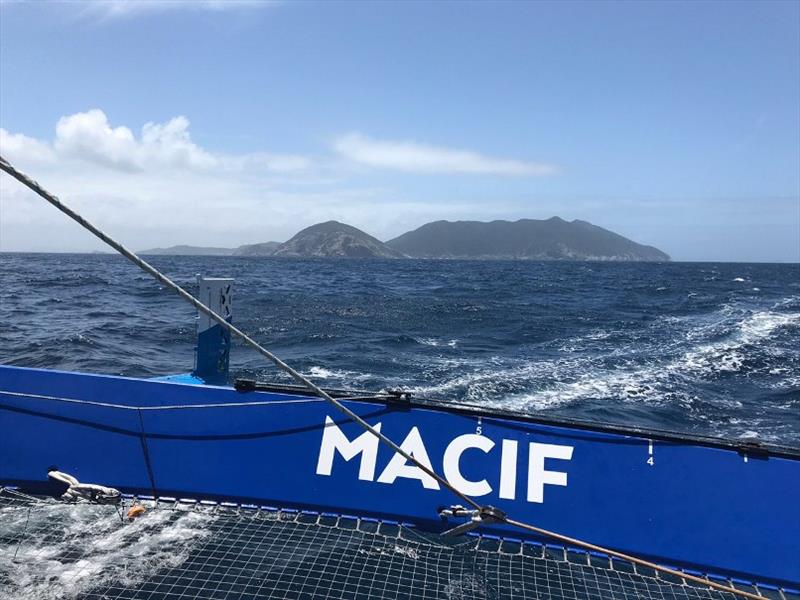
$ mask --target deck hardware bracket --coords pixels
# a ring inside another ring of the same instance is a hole
[[[247,379],[236,379],[234,383],[234,387],[238,392],[242,393],[256,391],[257,387],[257,384],[255,380]]]
[[[470,518],[466,522],[444,532],[442,536],[456,536],[464,534],[482,525],[485,525],[505,522],[506,518],[506,513],[498,508],[491,506],[483,506],[478,510],[468,509],[460,505],[455,505],[450,507],[441,507],[438,511],[439,515],[442,520],[446,520],[450,517],[455,517]]]
[[[399,410],[403,411],[407,411],[411,409],[411,393],[401,390],[387,390],[385,393],[389,396],[385,399],[386,404],[390,405]]]
[[[744,441],[738,443],[737,446],[738,453],[748,458],[761,459],[769,459],[769,451],[763,447],[761,443],[757,441]]]

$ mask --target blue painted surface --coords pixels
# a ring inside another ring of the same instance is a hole
[[[789,457],[748,458],[732,450],[680,442],[654,441],[652,456],[647,438],[499,418],[443,412],[426,408],[405,408],[348,401],[348,406],[397,442],[403,442],[412,427],[418,427],[433,467],[441,473],[444,450],[458,436],[478,432],[496,444],[489,452],[468,448],[460,462],[462,476],[473,481],[485,478],[493,491],[477,500],[506,510],[514,518],[585,540],[676,565],[751,579],[788,583],[795,588],[800,580],[800,461]],[[359,456],[348,462],[336,453],[330,477],[316,473],[325,420],[329,415],[351,441],[363,432],[322,400],[269,393],[238,394],[233,389],[0,366],[0,390],[145,407],[270,401],[265,405],[159,410],[131,410],[0,394],[0,482],[18,484],[31,489],[44,484],[48,466],[55,465],[84,481],[104,483],[131,492],[224,499],[373,515],[430,526],[438,524],[437,506],[460,503],[450,492],[425,489],[418,480],[398,478],[393,484],[359,480]],[[571,460],[546,459],[545,469],[567,473],[567,486],[545,485],[543,503],[526,501],[529,442],[573,447]],[[516,440],[519,451],[515,501],[498,498],[502,440]],[[381,447],[377,455],[375,479],[391,460],[391,451]],[[525,537],[519,531],[496,528],[493,532]]]
[[[181,374],[177,374],[151,378],[151,380],[156,381],[179,383],[193,385],[203,385],[205,382],[193,373],[185,373]]]
[[[219,324],[215,325],[197,334],[196,365],[192,375],[208,384],[217,385],[223,385],[227,383],[229,370],[230,338],[230,332]]]

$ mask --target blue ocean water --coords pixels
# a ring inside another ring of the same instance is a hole
[[[235,277],[234,318],[239,326],[323,386],[371,389],[405,388],[421,396],[510,408],[545,415],[649,426],[672,430],[800,445],[800,265],[680,263],[658,264],[497,261],[460,261],[277,259],[245,257],[152,257],[152,263],[194,292],[196,274]],[[195,336],[193,310],[122,258],[112,255],[0,254],[0,363],[145,377],[191,371]],[[236,375],[281,381],[281,375],[248,349],[234,345],[231,370]]]

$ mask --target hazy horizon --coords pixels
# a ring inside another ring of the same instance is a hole
[[[226,247],[287,239],[305,227],[330,219],[348,223],[384,241],[435,220],[581,219],[668,253],[675,262],[800,262],[800,4],[783,2],[515,3],[425,3],[139,2],[103,0],[89,3],[0,2],[0,154],[134,250],[180,245]],[[99,242],[3,173],[0,177],[0,251],[103,251]]]

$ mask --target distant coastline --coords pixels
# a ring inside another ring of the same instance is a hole
[[[643,263],[662,264],[667,263],[674,265],[770,265],[781,266],[790,265],[800,268],[800,258],[793,260],[742,260],[670,258],[670,261],[637,261]],[[82,250],[10,250],[0,249],[0,256],[23,256],[30,255],[43,257],[48,256],[71,255],[93,257],[117,257],[124,260],[118,253],[112,251]],[[414,259],[409,257],[404,260],[418,260],[441,261],[488,262],[492,261],[507,262],[519,261],[524,262],[563,262],[621,264],[628,264],[636,261],[609,261],[565,260],[559,261],[524,259],[484,258],[464,258]],[[199,254],[195,255],[160,255],[152,254],[147,256],[153,257],[160,256],[170,256],[191,258],[192,256],[215,259],[242,258],[252,259],[257,263],[259,259],[280,260],[296,260],[296,258],[275,256],[251,256],[239,255],[211,256]],[[327,260],[325,257],[318,260]],[[387,259],[392,261],[397,259]]]
[[[178,245],[165,248],[153,248],[140,251],[142,255],[317,257],[325,258],[452,259],[497,260],[566,260],[612,262],[644,261],[663,262],[671,260],[667,254],[652,246],[640,244],[613,232],[580,220],[566,221],[558,217],[545,220],[522,219],[514,222],[498,220],[489,222],[467,221],[440,221],[429,223],[395,238],[384,242],[352,226],[335,221],[320,223],[304,229],[283,243],[272,241],[229,248]]]

